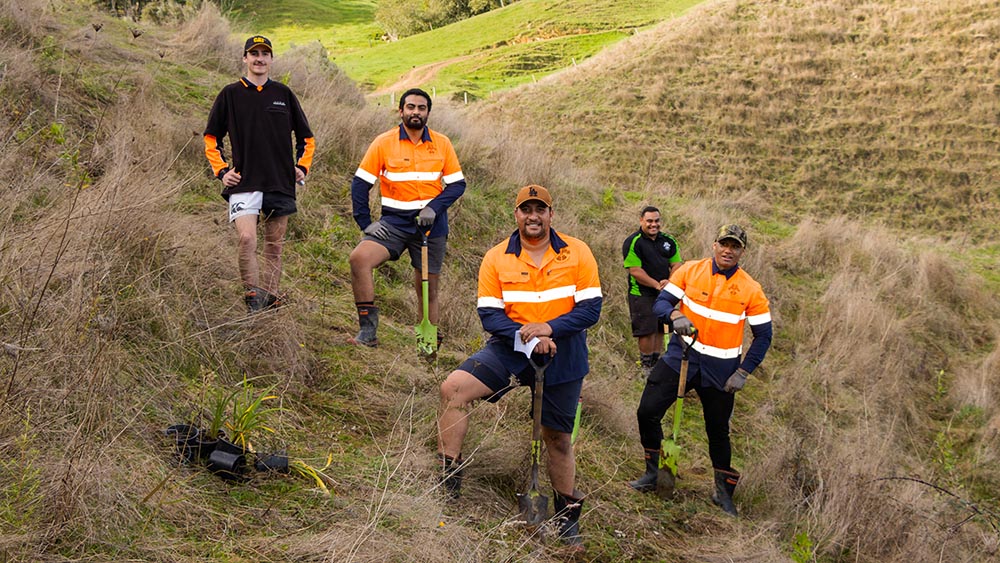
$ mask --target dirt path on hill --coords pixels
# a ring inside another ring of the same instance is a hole
[[[451,64],[465,60],[474,55],[465,55],[446,60],[415,67],[401,77],[394,84],[376,89],[371,95],[381,95],[393,92],[398,92],[415,87],[420,87],[435,78],[439,70]]]

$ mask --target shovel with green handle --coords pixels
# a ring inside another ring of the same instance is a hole
[[[421,251],[421,267],[422,301],[423,317],[421,323],[415,327],[418,351],[426,356],[430,356],[435,353],[437,345],[437,327],[430,322],[429,317],[429,285],[428,262],[428,237],[429,231],[423,233]]]
[[[677,443],[682,417],[683,402],[686,391],[686,385],[689,361],[689,350],[697,339],[697,329],[694,330],[691,336],[692,340],[689,344],[679,335],[679,342],[682,349],[682,355],[677,396],[674,408],[673,435],[662,441],[662,453],[660,457],[656,485],[656,493],[662,499],[667,500],[673,497],[675,489],[678,464],[681,448]]]

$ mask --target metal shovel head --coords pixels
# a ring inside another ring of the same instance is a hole
[[[548,498],[540,493],[537,489],[533,487],[527,493],[517,493],[517,497],[520,513],[520,518],[528,527],[538,527],[548,519]]]
[[[416,325],[415,330],[417,338],[417,345],[419,352],[426,355],[430,355],[434,353],[437,345],[437,327],[434,325],[425,317],[420,324]]]

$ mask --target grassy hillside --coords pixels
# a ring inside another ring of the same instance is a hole
[[[303,45],[318,40],[333,54],[371,46],[372,42],[380,37],[381,31],[374,21],[376,0],[283,0],[275,2],[258,3],[252,2],[232,9],[230,14],[239,24],[255,33],[267,33],[274,41],[275,48],[280,54],[293,45]]]
[[[997,112],[997,5],[986,1],[951,3],[908,1],[862,4],[829,1],[800,4],[785,2],[719,3],[635,38],[579,68],[490,105],[487,111],[502,111],[514,121],[532,124],[531,132],[572,146],[580,161],[609,160],[618,165],[602,169],[605,180],[623,190],[646,186],[667,186],[681,194],[720,197],[750,193],[779,205],[777,210],[820,215],[843,214],[884,221],[889,225],[987,242],[994,238],[1000,209]]]
[[[998,292],[953,257],[996,269],[983,237],[993,201],[987,192],[980,214],[947,220],[924,210],[902,218],[895,198],[850,199],[857,146],[872,145],[871,175],[924,168],[931,179],[964,172],[973,186],[996,186],[995,129],[976,92],[992,87],[995,53],[977,42],[998,43],[994,5],[962,0],[946,10],[924,3],[717,3],[626,41],[619,52],[596,57],[558,81],[543,81],[472,116],[437,102],[430,123],[453,137],[471,188],[455,208],[442,294],[443,351],[436,365],[416,360],[412,331],[418,317],[407,263],[380,268],[375,287],[384,318],[377,351],[342,345],[355,328],[347,255],[358,239],[347,196],[350,178],[372,136],[394,124],[393,112],[370,104],[314,42],[282,53],[275,70],[299,95],[318,139],[316,162],[290,227],[283,287],[291,293],[291,306],[249,319],[243,314],[233,235],[205,161],[200,136],[212,97],[241,71],[229,25],[209,3],[177,25],[135,27],[73,0],[40,2],[0,1],[2,172],[8,187],[0,216],[0,559],[8,561],[558,561],[556,545],[512,523],[527,473],[527,393],[472,408],[466,495],[453,505],[437,491],[434,451],[438,383],[483,341],[475,311],[475,276],[482,253],[513,228],[507,210],[515,187],[534,181],[554,189],[557,228],[587,240],[599,260],[606,299],[601,321],[590,333],[592,371],[586,381],[578,455],[579,487],[589,494],[582,524],[591,561],[983,561],[1000,556],[998,450]],[[707,500],[711,478],[697,399],[686,402],[679,497],[671,504],[630,492],[622,483],[642,471],[633,412],[641,390],[625,304],[619,245],[647,201],[660,205],[687,258],[700,257],[718,224],[736,219],[751,225],[751,247],[744,264],[770,295],[778,336],[766,362],[739,396],[733,423],[741,519],[726,518]],[[323,475],[258,475],[237,485],[178,461],[163,429],[178,422],[207,423],[212,396],[246,380],[273,393],[270,428],[252,440],[260,451],[284,450]],[[885,39],[867,46],[873,83],[845,92],[858,69],[831,62],[809,82],[793,70],[847,42],[831,40],[845,24],[880,29]],[[916,101],[889,48],[894,37],[908,38],[914,71],[944,73],[949,88],[927,77],[920,92],[964,96],[966,112]],[[758,94],[720,99],[760,61],[786,60],[787,81],[761,82]],[[806,159],[830,182],[798,183],[769,176],[789,152]],[[892,136],[863,138],[860,123],[832,120],[830,90]],[[620,86],[637,73],[653,86],[691,79],[655,104]],[[942,126],[961,134],[938,157],[914,149]],[[786,118],[803,142],[778,146],[776,116]],[[717,123],[751,102],[769,117]],[[909,182],[887,186],[908,198]],[[683,68],[666,63],[698,56]]]
[[[391,89],[401,80],[396,89],[417,85],[443,92],[465,91],[476,97],[484,97],[494,90],[509,88],[573,65],[574,60],[580,62],[634,32],[679,14],[699,2],[695,0],[593,2],[589,0],[521,0],[505,7],[438,29],[389,43],[378,43],[369,48],[348,50],[332,49],[331,54],[336,64],[366,88]],[[425,72],[427,65],[434,65],[431,73]]]

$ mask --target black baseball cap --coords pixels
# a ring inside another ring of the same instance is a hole
[[[246,40],[244,48],[244,54],[255,47],[265,47],[269,51],[273,52],[271,41],[268,38],[261,35],[254,35]]]
[[[716,243],[726,239],[736,240],[744,249],[747,245],[748,241],[747,235],[744,229],[738,225],[734,224],[728,224],[721,227],[716,238]]]

